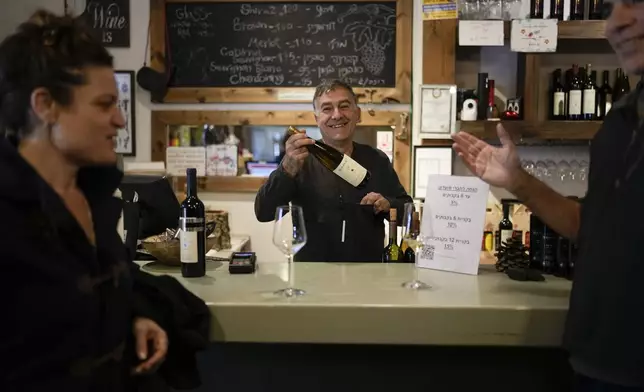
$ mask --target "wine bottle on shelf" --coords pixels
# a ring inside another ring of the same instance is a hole
[[[568,120],[582,120],[582,84],[579,75],[579,68],[577,64],[573,64],[573,69],[569,86],[568,99]]]
[[[551,0],[550,5],[550,18],[553,19],[557,19],[563,21],[564,19],[564,0]]]
[[[530,18],[535,19],[543,19],[544,17],[544,5],[543,0],[531,0]]]
[[[612,103],[613,90],[609,83],[609,71],[605,69],[602,73],[602,85],[599,89],[599,119],[604,119],[606,115],[610,110]]]
[[[315,141],[315,144],[306,146],[310,154],[316,158],[322,165],[355,187],[359,189],[363,188],[371,178],[371,173],[364,167],[347,155],[342,153],[330,146],[320,141]],[[303,132],[289,125],[287,132],[292,135]]]
[[[502,220],[499,222],[499,238],[500,246],[512,238],[514,230],[513,225],[509,217],[510,204],[502,200],[502,204],[503,216]]]
[[[497,107],[495,103],[495,80],[490,79],[488,83],[488,98],[487,117],[486,115],[487,120],[499,120],[500,118],[499,112]]]
[[[631,90],[630,86],[629,77],[627,74],[623,73],[622,85],[622,89],[623,95],[625,95],[629,94]]]
[[[186,181],[187,185],[187,194],[185,200],[181,203],[180,210],[180,256],[182,276],[187,278],[196,277],[201,277],[205,275],[206,239],[205,210],[204,203],[197,197],[197,177],[195,168],[188,168]]]
[[[583,20],[584,18],[584,0],[571,0],[570,5],[570,20]]]
[[[382,256],[382,263],[399,262],[403,262],[403,254],[400,248],[397,243],[397,213],[395,208],[390,208],[389,237],[389,241],[388,245],[384,248]]]
[[[550,116],[552,120],[565,120],[565,89],[562,83],[562,73],[561,69],[556,69],[553,73],[552,100],[552,107],[551,116]]]
[[[589,0],[589,19],[592,20],[599,20],[604,19],[604,1],[602,0]]]
[[[567,120],[568,116],[569,112],[568,113],[569,107],[569,98],[570,84],[572,77],[572,68],[566,69],[564,81],[565,101],[564,109],[565,113],[565,117]]]
[[[613,88],[613,102],[615,102],[619,101],[624,94],[623,93],[622,85],[623,83],[623,72],[621,68],[617,68],[616,70],[614,87]]]
[[[582,101],[583,102],[582,115],[583,120],[595,120],[597,111],[597,96],[596,77],[596,73],[593,74],[592,68],[591,64],[587,64],[586,71],[586,76],[584,80],[583,92]]]

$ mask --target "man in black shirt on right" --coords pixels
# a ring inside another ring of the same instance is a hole
[[[578,391],[644,391],[644,249],[642,243],[644,236],[644,92],[641,86],[614,105],[592,143],[588,190],[582,205],[560,195],[522,170],[515,147],[501,125],[497,129],[503,147],[494,147],[462,131],[454,136],[454,148],[472,172],[488,183],[505,188],[517,196],[538,216],[557,232],[578,242],[579,252],[564,339],[576,377]],[[606,27],[606,35],[628,74],[644,74],[644,2],[617,1],[604,4],[612,8]]]

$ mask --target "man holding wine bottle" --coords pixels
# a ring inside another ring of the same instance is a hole
[[[353,141],[357,125],[362,117],[355,93],[350,86],[339,80],[334,80],[318,86],[314,95],[313,103],[316,121],[322,134],[322,140],[313,140],[293,127],[289,127],[290,136],[286,143],[284,157],[279,165],[259,191],[255,201],[255,212],[259,222],[273,221],[277,206],[292,203],[303,207],[308,239],[306,246],[296,255],[296,260],[310,261],[365,262],[381,262],[384,243],[384,219],[388,218],[390,207],[402,211],[405,203],[411,201],[386,155],[382,151]]]

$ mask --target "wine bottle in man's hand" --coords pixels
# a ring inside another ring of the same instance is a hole
[[[371,178],[371,173],[364,167],[347,155],[320,141],[316,141],[306,137],[297,136],[305,134],[292,126],[288,126],[288,132],[291,136],[287,142],[287,156],[285,160],[290,161],[288,143],[296,136],[298,137],[292,143],[299,148],[305,147],[322,165],[358,189],[363,188]],[[284,169],[291,174],[290,169],[291,163],[287,162]],[[295,160],[305,154],[299,153],[293,155]],[[297,169],[301,168],[301,162]]]

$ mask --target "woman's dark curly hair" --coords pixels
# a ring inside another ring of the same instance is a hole
[[[26,22],[21,24],[15,33],[4,39],[0,44],[0,137],[6,137],[16,144],[33,130],[34,122],[31,115],[30,101],[32,92],[37,88],[46,88],[54,101],[64,106],[71,104],[72,96],[72,87],[86,83],[82,70],[89,66],[113,67],[113,58],[81,21],[70,16],[59,16],[40,9]]]

